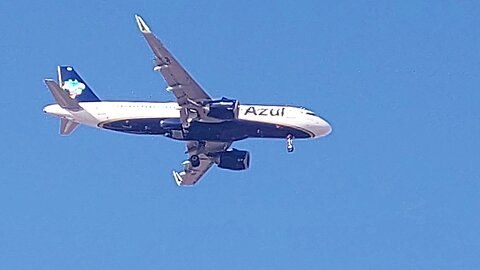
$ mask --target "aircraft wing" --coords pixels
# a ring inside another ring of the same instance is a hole
[[[196,167],[192,166],[189,160],[183,162],[184,170],[180,172],[173,171],[173,176],[178,186],[194,185],[209,169],[215,162],[213,155],[218,152],[226,151],[231,144],[232,143],[216,142],[210,142],[200,143],[196,141],[191,141],[187,143],[187,152],[190,157],[197,154],[200,160],[200,165]]]
[[[168,85],[167,90],[171,91],[176,96],[178,104],[182,107],[186,107],[190,105],[198,106],[201,102],[211,100],[210,96],[204,91],[201,87],[188,73],[180,64],[155,35],[151,32],[149,27],[140,16],[135,15],[136,20],[139,28],[155,56],[155,71],[159,71]]]

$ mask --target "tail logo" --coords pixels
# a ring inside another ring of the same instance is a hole
[[[73,99],[82,94],[82,92],[86,87],[86,85],[82,83],[75,79],[75,80],[70,79],[66,81],[65,80],[62,88],[68,92],[70,97]]]

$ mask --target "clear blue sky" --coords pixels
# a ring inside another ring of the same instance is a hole
[[[480,3],[476,1],[246,1],[134,1],[8,1],[0,1],[0,44],[1,116],[0,165],[0,269],[388,269],[477,269],[480,265],[480,168],[479,164],[480,138]],[[211,95],[238,98],[244,103],[281,103],[307,106],[327,119],[335,130],[328,138],[296,142],[296,153],[287,155],[284,140],[249,140],[237,143],[235,147],[252,151],[252,168],[242,173],[212,169],[195,188],[177,188],[170,174],[184,159],[184,144],[161,137],[130,136],[82,127],[70,137],[58,136],[58,120],[42,114],[42,107],[53,101],[42,81],[46,77],[54,77],[57,64],[73,64],[102,99],[172,100],[161,77],[152,71],[152,55],[135,25],[134,14],[140,13],[169,48]]]

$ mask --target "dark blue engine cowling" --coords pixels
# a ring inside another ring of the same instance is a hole
[[[250,159],[249,152],[235,149],[219,153],[219,160],[218,167],[225,169],[236,170],[244,170],[248,168],[250,163]]]
[[[220,100],[215,100],[207,102],[207,106],[208,110],[207,116],[218,119],[225,120],[232,120],[237,119],[238,115],[238,100],[229,99],[224,97]]]

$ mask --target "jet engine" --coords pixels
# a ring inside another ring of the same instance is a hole
[[[225,169],[234,170],[244,170],[249,168],[250,160],[250,156],[248,151],[243,151],[235,149],[234,149],[218,153],[217,159],[217,163],[218,167]]]
[[[229,99],[224,97],[223,99],[217,100],[208,101],[205,105],[205,109],[207,113],[207,116],[213,118],[221,120],[233,120],[238,118],[238,111],[239,104],[238,100]]]

